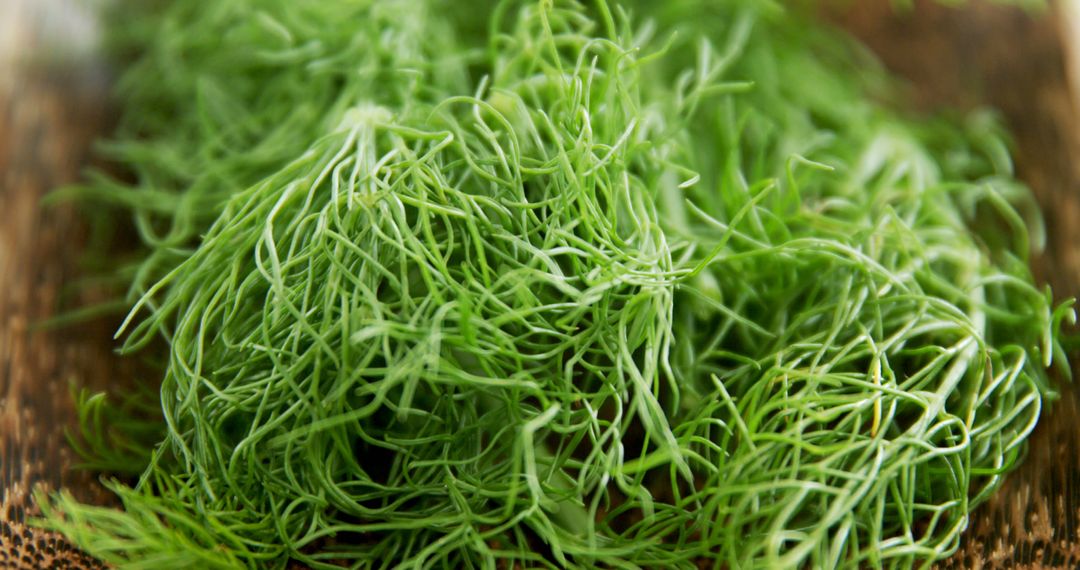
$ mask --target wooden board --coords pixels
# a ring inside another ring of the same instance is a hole
[[[78,0],[0,0],[0,568],[93,567],[97,563],[71,550],[57,537],[29,529],[23,522],[33,511],[30,490],[35,483],[51,489],[66,487],[87,500],[106,500],[92,476],[71,469],[73,456],[63,434],[74,422],[70,385],[103,386],[127,373],[112,353],[111,333],[116,323],[105,319],[55,331],[34,326],[63,309],[91,299],[93,291],[67,287],[80,275],[78,246],[85,234],[72,207],[40,208],[39,199],[50,189],[75,179],[90,160],[90,142],[108,129],[107,75],[93,55],[94,26]],[[857,1],[835,19],[864,39],[894,70],[910,79],[913,99],[925,110],[988,104],[999,108],[1015,135],[1018,174],[1033,187],[1048,219],[1048,251],[1035,262],[1038,276],[1053,285],[1059,297],[1080,296],[1080,90],[1080,60],[1072,40],[1079,37],[1062,1],[1040,16],[978,2],[964,9],[946,9],[921,0],[915,12],[896,14],[887,0]],[[978,510],[959,553],[942,568],[1080,568],[1080,407],[1075,391],[1068,387],[1034,434],[1028,458],[992,501]]]
[[[95,568],[101,565],[74,551],[55,536],[29,529],[23,522],[33,511],[29,494],[35,484],[54,489],[64,486],[91,500],[99,492],[91,475],[69,469],[74,460],[65,440],[65,429],[73,424],[72,383],[102,386],[109,378],[117,360],[111,355],[110,324],[99,322],[61,331],[44,330],[38,325],[75,301],[66,285],[76,278],[81,232],[76,213],[70,207],[40,208],[39,200],[51,188],[75,180],[90,158],[90,144],[106,127],[106,78],[97,61],[85,57],[93,32],[84,13],[75,9],[74,2],[4,0],[0,2],[0,568],[47,568],[55,562],[58,568]]]

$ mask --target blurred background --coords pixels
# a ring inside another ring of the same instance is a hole
[[[114,317],[103,317],[60,329],[40,326],[63,309],[102,300],[102,292],[80,283],[79,246],[89,237],[72,206],[41,207],[40,198],[53,188],[71,182],[94,160],[92,141],[109,130],[113,113],[109,93],[112,76],[100,53],[100,33],[87,0],[0,0],[0,568],[95,568],[99,566],[51,535],[29,529],[23,522],[34,513],[31,491],[35,485],[68,489],[84,500],[107,501],[94,476],[71,468],[77,463],[64,432],[76,424],[71,385],[100,387],[126,375],[113,352]],[[918,112],[985,107],[996,108],[1013,134],[1017,173],[1036,193],[1047,223],[1047,249],[1035,259],[1035,273],[1061,299],[1080,296],[1080,0],[1052,0],[1045,8],[1028,10],[975,0],[951,8],[932,1],[859,0],[827,5],[820,17],[849,30],[869,46],[888,67],[905,80],[908,98]],[[1032,439],[1027,459],[990,503],[980,507],[957,555],[941,566],[948,568],[1080,568],[1080,419],[1076,385],[1062,385],[1062,398],[1051,406]]]

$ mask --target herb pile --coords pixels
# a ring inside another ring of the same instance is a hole
[[[120,472],[141,471],[137,482],[111,483],[124,509],[88,506],[63,493],[44,499],[45,523],[104,561],[123,567],[286,567],[290,560],[314,567],[760,567],[910,566],[938,559],[955,549],[973,506],[986,498],[1016,461],[1050,391],[1045,368],[1063,361],[1056,330],[1073,313],[1033,285],[1027,266],[1031,203],[1014,179],[1002,134],[985,114],[951,122],[909,119],[891,107],[885,77],[849,41],[810,22],[800,8],[745,1],[469,3],[414,1],[171,0],[124,31],[141,53],[119,84],[126,107],[116,139],[103,148],[135,176],[130,185],[99,175],[79,195],[133,211],[146,254],[129,269],[133,307],[122,331],[128,352],[163,339],[168,347],[160,396],[165,428],[115,429],[123,418],[99,396],[83,402],[90,450],[114,450],[94,465]]]

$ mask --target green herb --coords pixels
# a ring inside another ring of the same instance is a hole
[[[973,506],[987,497],[1017,460],[1050,390],[1045,368],[1064,361],[1056,331],[1073,313],[1031,283],[1026,192],[1013,179],[1001,134],[984,114],[956,123],[909,119],[879,101],[888,84],[847,40],[811,24],[798,10],[757,2],[498,3],[469,10],[443,2],[320,2],[175,0],[153,18],[145,55],[122,83],[131,103],[113,154],[137,174],[136,187],[103,181],[81,191],[134,209],[150,253],[134,273],[136,302],[124,329],[127,351],[164,337],[170,347],[159,399],[167,428],[135,486],[112,483],[124,510],[86,506],[63,494],[45,499],[43,524],[63,532],[92,554],[120,567],[286,567],[290,559],[315,567],[837,567],[925,565],[954,551]],[[88,421],[86,437],[99,450],[116,436]],[[132,453],[97,462],[129,469],[138,447]]]

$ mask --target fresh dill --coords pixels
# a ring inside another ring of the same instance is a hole
[[[145,52],[119,84],[129,107],[108,153],[136,175],[133,186],[99,177],[79,193],[131,209],[148,253],[132,273],[132,311],[122,330],[128,352],[163,338],[169,345],[160,396],[166,434],[154,447],[134,444],[92,465],[129,473],[142,455],[142,475],[134,485],[112,483],[123,510],[83,505],[65,493],[43,498],[43,524],[118,567],[398,567],[906,567],[929,564],[955,550],[972,507],[987,497],[1017,460],[1051,390],[1045,369],[1064,362],[1056,331],[1073,313],[1034,285],[1026,264],[1031,222],[996,125],[981,114],[961,123],[911,119],[880,101],[888,82],[846,39],[810,23],[801,10],[763,2],[500,2],[468,9],[448,2],[231,0],[172,0],[131,33]],[[89,397],[83,416],[89,451],[109,449],[106,403]]]

